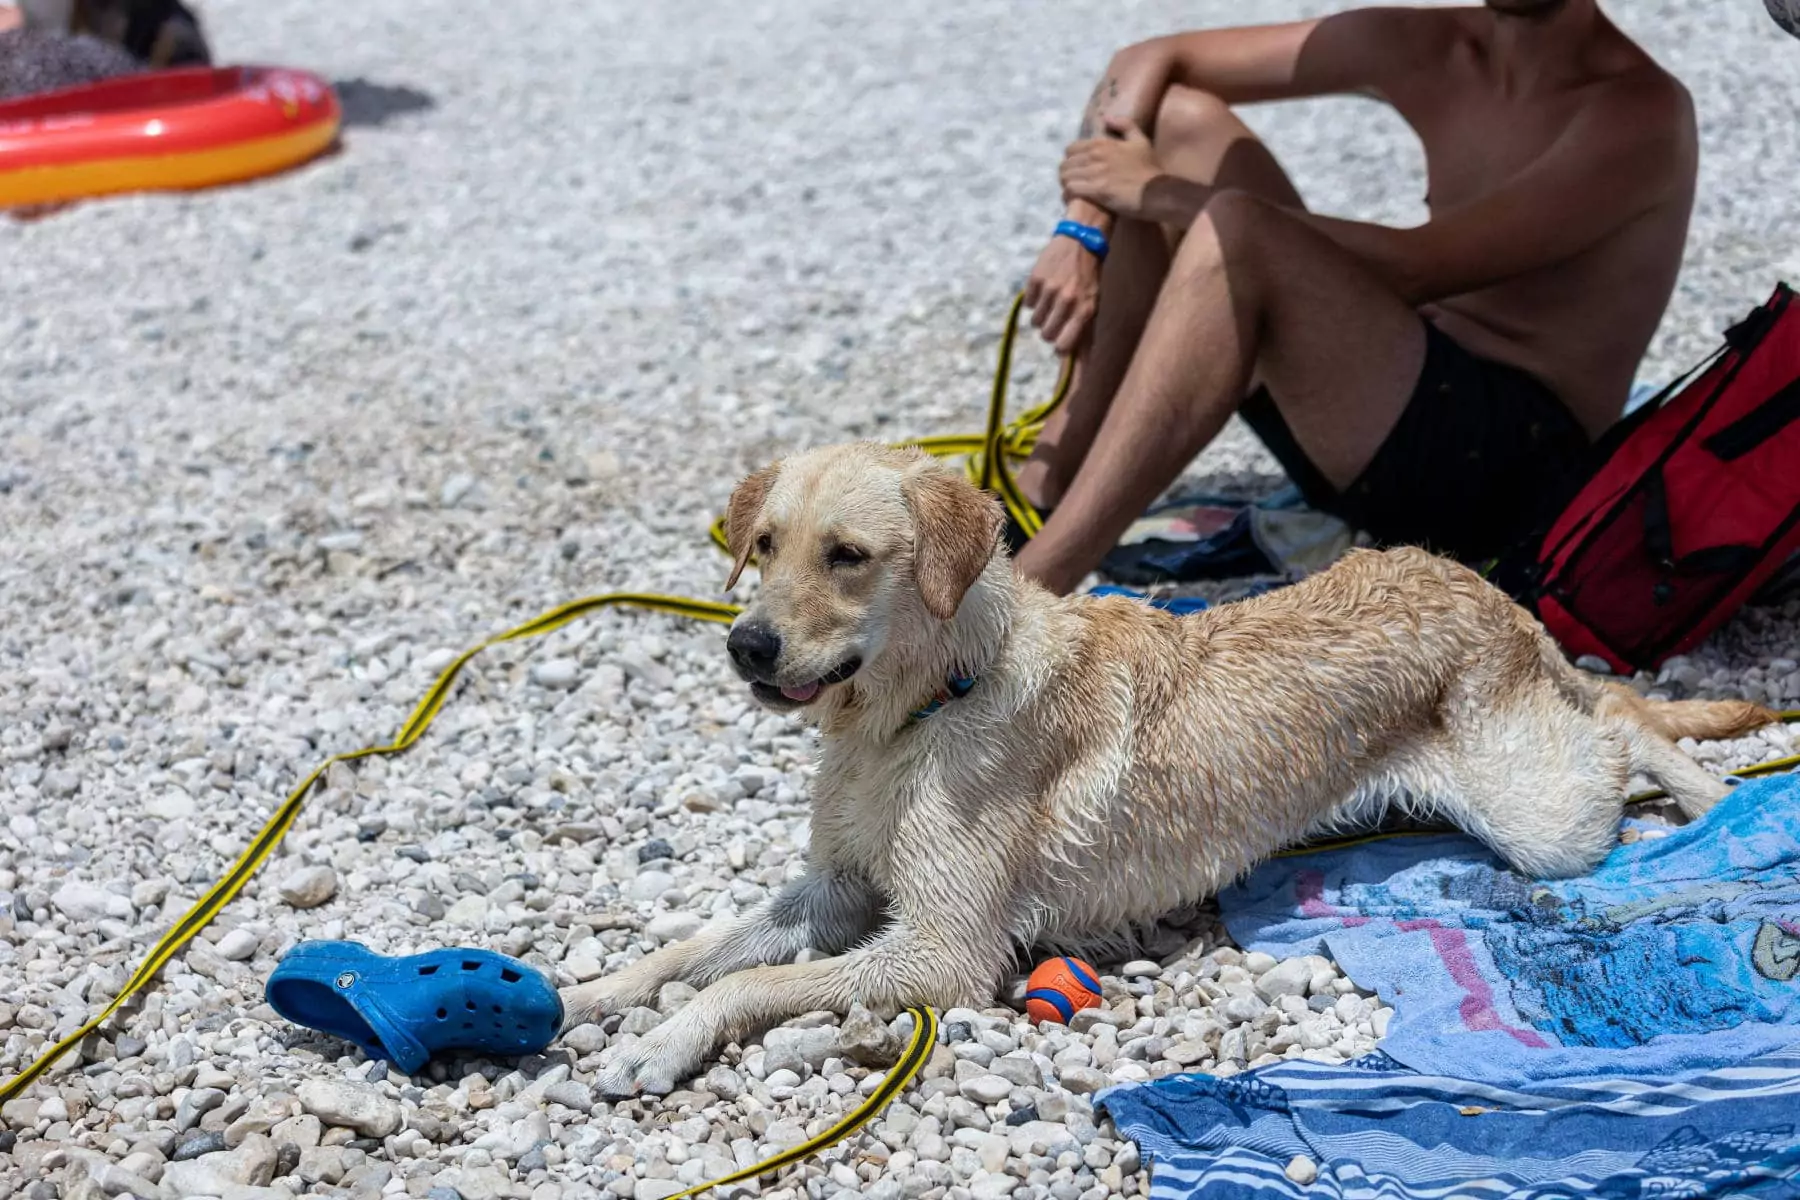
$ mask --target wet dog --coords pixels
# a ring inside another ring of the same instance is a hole
[[[807,452],[758,472],[738,485],[726,514],[733,583],[755,556],[762,586],[727,638],[733,665],[765,707],[799,713],[822,734],[805,875],[757,909],[563,994],[571,1024],[655,1001],[662,984],[680,980],[704,990],[646,1037],[616,1045],[600,1083],[609,1095],[670,1091],[722,1042],[810,1010],[987,1004],[1022,945],[1080,947],[1208,896],[1270,855],[1317,832],[1396,807],[1449,819],[1530,877],[1588,872],[1614,847],[1628,784],[1639,773],[1666,789],[1689,818],[1706,812],[1727,790],[1671,740],[1737,736],[1776,717],[1744,702],[1653,703],[1574,669],[1535,619],[1471,570],[1417,550],[1355,551],[1330,569],[1284,589],[1180,619],[1129,598],[1056,597],[1016,574],[999,541],[1003,514],[994,499],[925,454],[859,443]],[[791,963],[808,946],[829,957]]]

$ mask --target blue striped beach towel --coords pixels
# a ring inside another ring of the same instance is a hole
[[[1567,1197],[1800,1197],[1800,1053],[1799,1047],[1679,1082],[1652,1085],[1639,1081],[1544,1085],[1522,1092],[1411,1072],[1379,1052],[1342,1066],[1294,1060],[1223,1080],[1199,1073],[1111,1089],[1096,1097],[1122,1135],[1136,1141],[1151,1169],[1151,1200],[1255,1200],[1266,1197],[1360,1200],[1544,1200]],[[1299,1156],[1309,1160],[1317,1176],[1289,1167]]]

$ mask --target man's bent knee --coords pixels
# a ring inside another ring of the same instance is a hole
[[[1152,133],[1152,144],[1161,152],[1175,147],[1214,143],[1235,134],[1239,125],[1228,104],[1209,92],[1181,85],[1173,85],[1166,90],[1159,105]]]

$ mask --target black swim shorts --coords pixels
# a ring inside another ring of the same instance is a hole
[[[1556,514],[1581,486],[1591,465],[1587,433],[1549,387],[1525,371],[1475,355],[1427,321],[1426,357],[1409,403],[1364,472],[1342,493],[1329,483],[1306,456],[1266,388],[1257,390],[1240,408],[1241,415],[1280,462],[1311,507],[1338,516],[1382,545],[1417,545],[1467,563],[1478,563],[1512,549],[1519,539]]]

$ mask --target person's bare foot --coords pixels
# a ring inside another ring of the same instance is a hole
[[[22,27],[24,22],[23,13],[19,8],[11,5],[0,5],[0,33]]]

